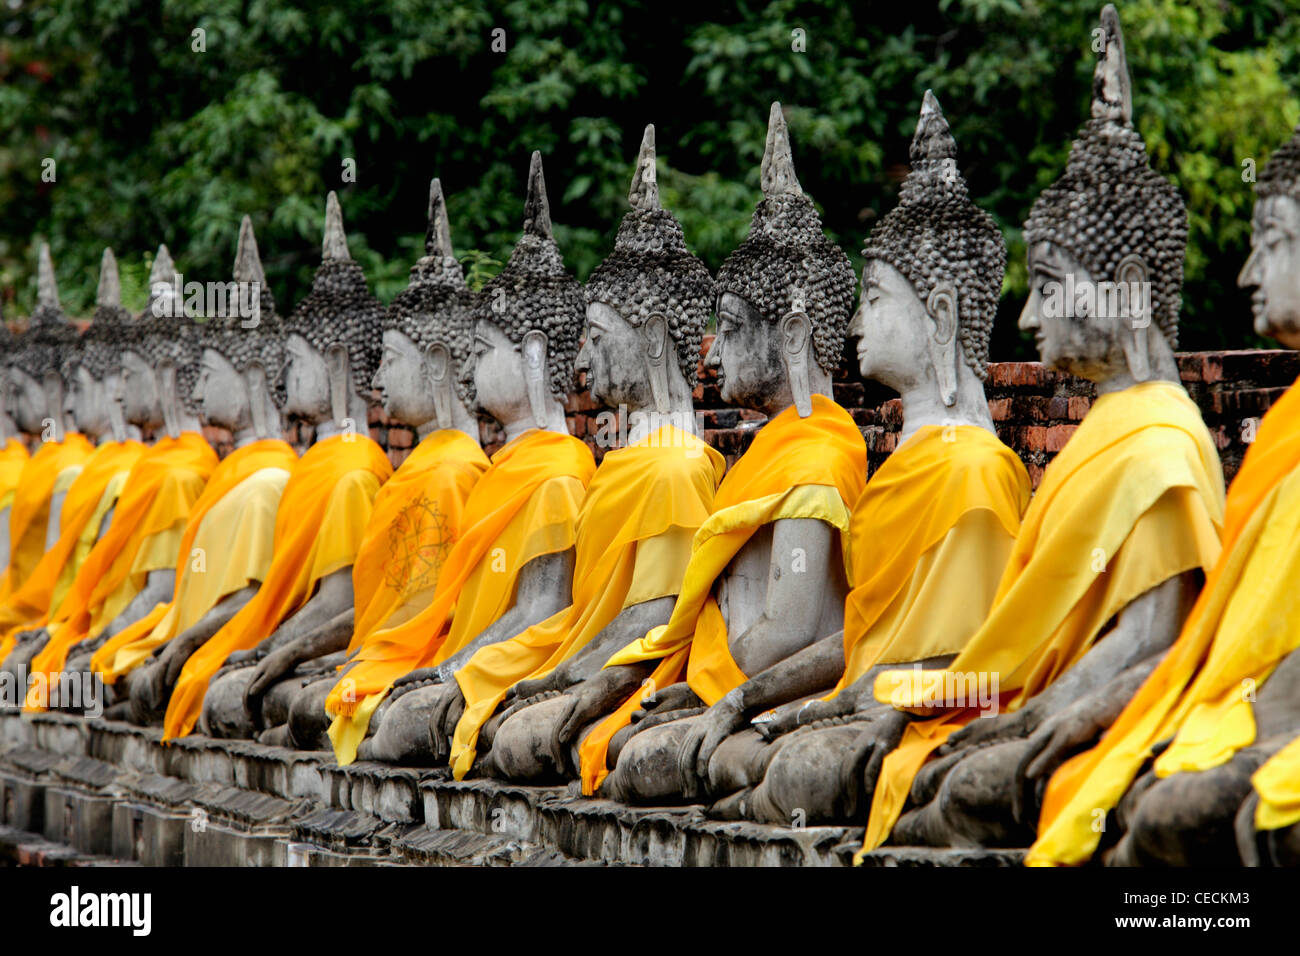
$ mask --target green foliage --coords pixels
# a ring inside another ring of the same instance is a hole
[[[895,203],[921,94],[932,87],[948,114],[972,192],[1002,227],[1012,254],[992,352],[999,359],[1033,354],[1014,324],[1027,287],[1020,227],[1036,194],[1062,170],[1073,133],[1087,115],[1099,0],[944,0],[903,6],[832,0],[733,0],[714,4],[588,0],[210,0],[199,8],[183,0],[11,0],[0,23],[0,293],[10,314],[28,312],[35,297],[35,243],[50,240],[69,312],[90,312],[102,246],[114,246],[129,306],[142,307],[152,250],[165,241],[187,279],[227,278],[241,215],[252,214],[269,278],[283,312],[305,293],[318,261],[325,191],[339,190],[352,249],[381,299],[397,294],[421,248],[428,179],[440,175],[447,193],[453,240],[472,285],[479,286],[506,262],[519,229],[529,153],[542,151],[556,232],[569,266],[584,279],[611,247],[644,123],[657,125],[661,195],[682,221],[689,245],[714,269],[743,236],[756,199],[768,104],[777,98],[786,106],[800,181],[822,210],[827,230],[854,258],[874,220]],[[1120,5],[1135,86],[1135,116],[1158,170],[1176,180],[1188,202],[1190,225],[1182,343],[1189,348],[1251,345],[1246,297],[1234,284],[1247,250],[1252,193],[1242,162],[1262,164],[1300,118],[1300,21],[1294,0],[1130,0]],[[46,158],[56,161],[54,183],[41,179]]]

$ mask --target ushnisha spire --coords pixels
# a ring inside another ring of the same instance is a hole
[[[348,350],[355,394],[367,400],[371,392],[371,381],[380,361],[382,305],[369,291],[363,270],[349,255],[340,204],[335,192],[328,193],[322,245],[322,261],[314,276],[312,290],[295,308],[285,323],[285,334],[298,333],[322,355],[326,355],[332,345],[341,345]]]
[[[236,299],[228,302],[223,315],[209,316],[202,328],[200,346],[212,349],[226,358],[237,371],[243,373],[253,364],[261,365],[273,389],[278,389],[284,360],[284,333],[261,261],[251,217],[246,215],[242,218],[232,274],[236,283],[256,284],[259,293],[256,298],[241,288]],[[252,301],[258,302],[256,315],[244,314],[253,311],[245,308]]]
[[[1100,19],[1100,27],[1104,44],[1094,72],[1091,114],[1093,118],[1128,125],[1132,122],[1131,78],[1129,74],[1123,36],[1117,11],[1111,3],[1102,8]]]
[[[435,177],[430,184],[426,231],[425,255],[411,267],[407,288],[397,295],[384,313],[382,329],[401,332],[424,352],[436,343],[445,346],[458,370],[466,367],[472,347],[473,321],[473,297],[465,282],[462,267],[454,257],[445,197],[440,180]],[[468,384],[458,376],[454,379],[463,400],[469,401],[471,394]]]
[[[493,324],[516,344],[521,344],[528,331],[541,330],[547,336],[552,395],[563,400],[573,380],[573,365],[585,320],[585,304],[581,287],[566,270],[552,233],[550,214],[540,152],[531,155],[524,212],[523,232],[504,269],[484,286],[476,304],[475,317]]]
[[[804,196],[795,172],[788,128],[780,101],[774,101],[770,108],[766,144],[761,166],[761,187],[765,197],[770,199],[785,195]]]
[[[747,237],[722,265],[716,283],[718,295],[731,292],[755,307],[767,322],[779,322],[793,310],[803,311],[812,323],[814,352],[821,369],[830,372],[839,365],[856,283],[849,259],[825,234],[816,207],[800,187],[795,172],[784,113],[779,103],[773,103],[769,116],[767,139],[761,174],[764,197],[755,210]]]
[[[37,301],[39,305],[62,311],[61,307],[54,268],[49,244],[43,241],[40,246],[38,257],[38,286]]]
[[[1095,71],[1091,117],[1077,133],[1064,174],[1038,197],[1025,224],[1025,238],[1031,246],[1041,242],[1053,243],[1079,261],[1097,281],[1115,281],[1118,265],[1129,255],[1139,256],[1147,268],[1151,285],[1152,317],[1171,347],[1176,348],[1187,231],[1186,206],[1174,185],[1151,168],[1143,138],[1132,124],[1131,86],[1118,14],[1109,3],[1101,13],[1102,46]]]
[[[645,128],[629,193],[630,211],[623,217],[612,252],[592,273],[585,287],[586,302],[606,304],[638,328],[654,313],[665,317],[677,349],[680,368],[687,384],[694,385],[698,366],[700,341],[713,305],[713,282],[705,265],[687,249],[681,225],[671,213],[660,206],[656,178],[655,130],[651,124]]]
[[[192,395],[198,378],[201,355],[199,327],[186,313],[182,295],[181,276],[166,245],[159,244],[149,276],[149,299],[143,311],[136,321],[126,324],[130,332],[125,347],[137,352],[157,369],[167,362],[175,366],[177,378],[177,399],[191,415],[197,411]]]
[[[894,267],[908,279],[923,304],[940,284],[947,284],[957,297],[959,333],[964,360],[981,380],[987,376],[988,340],[997,309],[1006,262],[1006,247],[1000,231],[989,214],[970,201],[967,185],[956,162],[956,145],[939,103],[931,91],[926,90],[910,150],[911,169],[901,189],[899,203],[877,222],[863,250],[864,260],[880,260]]]
[[[78,335],[64,313],[59,301],[52,258],[48,244],[42,242],[38,251],[37,280],[38,289],[37,303],[32,312],[25,331],[19,339],[19,350],[11,364],[25,371],[39,381],[48,372],[60,372],[62,359],[75,344]]]
[[[95,377],[101,380],[121,365],[121,350],[132,334],[133,320],[130,313],[121,305],[121,291],[118,264],[111,248],[106,247],[102,255],[96,300],[97,304],[90,324],[82,334],[79,343],[78,354],[64,363],[64,373],[66,378],[74,364],[82,364]]]

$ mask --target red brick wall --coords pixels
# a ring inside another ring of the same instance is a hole
[[[1300,374],[1300,352],[1258,350],[1254,351],[1181,353],[1177,358],[1183,383],[1198,406],[1217,444],[1228,480],[1235,474],[1247,446],[1248,420],[1260,417]],[[1094,389],[1090,383],[1043,367],[1040,363],[992,363],[986,385],[990,408],[1000,438],[1021,456],[1036,487],[1045,466],[1062,447],[1091,404]],[[901,405],[890,390],[861,378],[850,355],[834,379],[834,396],[862,429],[868,446],[869,471],[874,471],[894,449],[901,422]],[[704,426],[704,438],[732,463],[748,447],[762,415],[722,405],[712,371],[701,367],[695,398]],[[370,408],[370,435],[387,450],[395,467],[403,461],[416,441],[413,429],[388,421],[377,404]],[[599,461],[605,451],[595,445],[597,408],[585,390],[569,398],[565,411],[571,433],[589,443]],[[311,441],[311,428],[303,425],[286,433],[286,440],[303,450]],[[500,447],[502,439],[499,427],[484,425],[482,438],[489,453]],[[209,429],[209,437],[223,456],[230,448],[229,435]],[[706,336],[702,347],[707,350],[712,337]]]

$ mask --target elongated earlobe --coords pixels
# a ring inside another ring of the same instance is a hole
[[[244,376],[248,392],[250,413],[250,417],[255,435],[260,439],[279,437],[281,431],[270,408],[268,408],[269,392],[266,374],[261,365],[254,364],[247,369]]]
[[[786,314],[782,321],[782,353],[797,414],[803,419],[812,415],[810,362],[811,324],[807,315],[800,310]]]
[[[331,416],[336,425],[343,428],[343,424],[349,417],[350,362],[347,348],[339,344],[335,344],[328,347],[325,357],[330,381]]]
[[[426,349],[424,366],[429,382],[434,405],[436,422],[439,429],[453,428],[452,411],[452,382],[449,374],[450,358],[447,348],[438,342]]]
[[[1115,300],[1119,306],[1119,315],[1115,317],[1116,331],[1122,344],[1130,374],[1136,382],[1144,382],[1152,377],[1149,339],[1151,320],[1151,308],[1147,269],[1144,260],[1136,254],[1131,254],[1123,259],[1116,268],[1115,279],[1117,287]]]
[[[927,343],[935,370],[941,400],[945,406],[952,407],[956,403],[958,362],[958,341],[957,330],[958,318],[956,296],[952,289],[946,285],[937,287],[932,291],[927,300],[927,312],[934,325],[934,330]]]
[[[646,343],[649,378],[653,402],[657,413],[666,414],[671,408],[667,363],[670,351],[668,326],[665,317],[659,314],[653,314],[647,320],[643,328]]]
[[[522,346],[527,396],[536,426],[540,429],[546,428],[548,423],[548,403],[550,396],[547,356],[547,335],[539,330],[531,330],[524,335]]]

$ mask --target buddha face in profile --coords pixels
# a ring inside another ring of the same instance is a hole
[[[384,330],[381,361],[372,382],[373,387],[379,391],[385,411],[391,418],[414,426],[423,425],[436,417],[436,411],[433,395],[429,387],[425,356],[417,345],[404,333],[395,329]]]
[[[300,334],[290,333],[285,344],[285,414],[316,422],[328,421],[331,414],[329,371],[325,358]]]
[[[65,411],[71,413],[79,431],[93,438],[104,435],[112,429],[110,405],[122,391],[116,379],[120,379],[120,373],[110,373],[103,382],[93,376],[84,365],[77,365],[73,371],[65,395]]]
[[[7,409],[20,431],[30,434],[39,434],[42,430],[46,412],[46,397],[42,384],[27,372],[16,367],[9,367],[7,371],[6,379],[7,391]]]
[[[725,292],[719,297],[717,309],[717,332],[704,362],[705,366],[717,369],[721,399],[725,402],[749,408],[764,408],[783,387],[785,374],[778,323],[767,321],[753,305],[732,292]]]
[[[1019,320],[1019,329],[1033,332],[1041,361],[1046,365],[1089,380],[1103,380],[1126,361],[1120,336],[1120,323],[1134,321],[1105,305],[1103,297],[1080,295],[1070,298],[1071,290],[1098,289],[1093,276],[1083,264],[1058,245],[1047,241],[1038,241],[1029,248],[1030,293]]]
[[[118,395],[126,420],[135,424],[157,422],[162,420],[161,406],[154,366],[137,352],[129,350],[122,354],[120,391]]]
[[[1255,332],[1270,337],[1292,349],[1300,349],[1300,202],[1287,195],[1273,195],[1261,199],[1255,204],[1251,242],[1252,250],[1239,276],[1239,286],[1253,289],[1252,304]]]
[[[849,334],[857,339],[856,351],[862,376],[899,390],[920,378],[927,359],[927,338],[935,332],[936,324],[910,281],[892,265],[880,259],[871,259],[863,266],[862,291],[858,307],[850,322]]]
[[[249,404],[246,384],[244,379],[228,359],[212,348],[205,348],[202,353],[198,378],[191,397],[205,423],[233,430],[249,419]]]
[[[502,422],[509,421],[528,413],[529,404],[521,346],[516,345],[502,330],[487,320],[479,319],[475,325],[472,368],[471,372],[477,404],[483,411]]]
[[[586,372],[586,384],[595,400],[606,407],[615,408],[621,405],[632,407],[647,406],[651,401],[651,391],[648,377],[646,342],[641,330],[631,324],[615,309],[604,303],[592,303],[586,307],[587,332],[576,361],[576,371]]]

